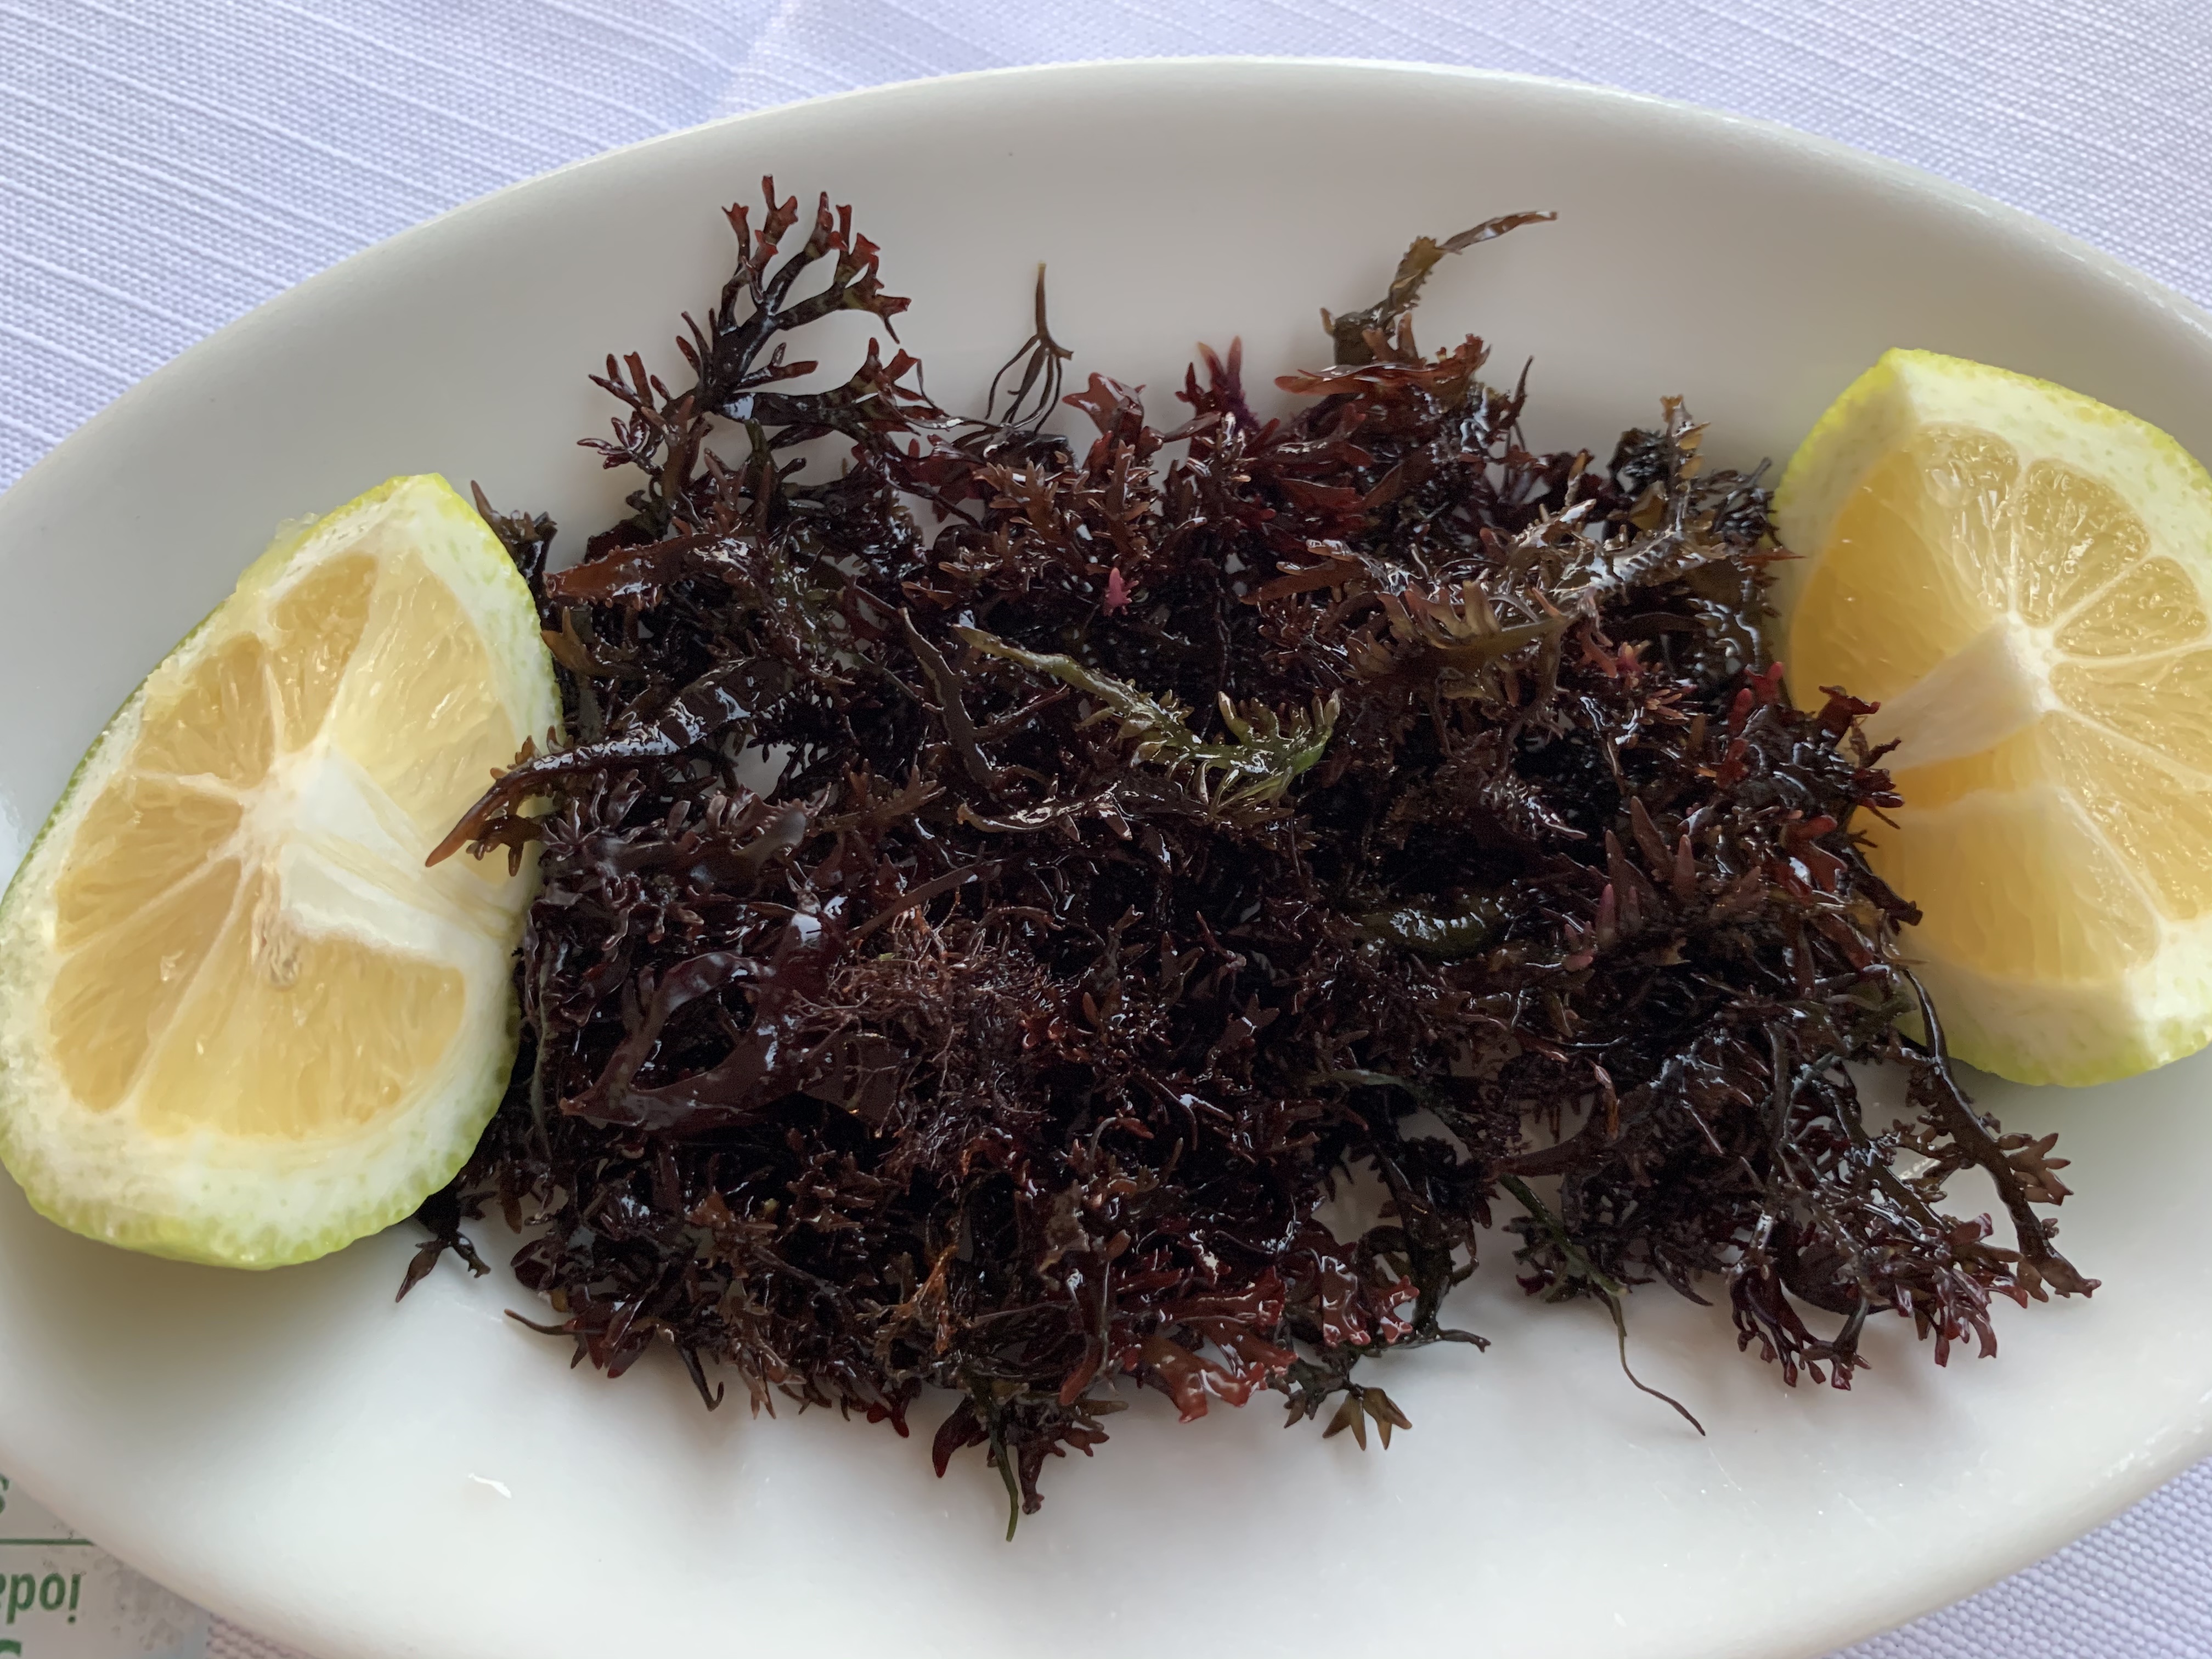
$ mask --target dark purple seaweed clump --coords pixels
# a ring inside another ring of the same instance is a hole
[[[1267,1389],[1334,1431],[1407,1425],[1358,1365],[1380,1351],[1481,1340],[1443,1322],[1498,1215],[1530,1292],[1619,1303],[1639,1282],[1726,1295],[1740,1338],[1784,1372],[1848,1386],[1870,1315],[1906,1315],[1942,1363],[1959,1340],[1992,1351],[1990,1302],[2089,1290],[2030,1208],[2064,1196],[2049,1140],[2003,1134],[1958,1091],[1897,940],[1917,913],[1868,870],[1852,826],[1894,800],[1844,692],[1801,711],[1759,642],[1768,501],[1756,478],[1700,465],[1699,429],[1674,402],[1605,459],[1523,447],[1523,386],[1486,383],[1479,339],[1422,355],[1407,319],[1437,260],[1537,215],[1413,245],[1379,304],[1331,320],[1332,366],[1282,379],[1299,412],[1266,421],[1247,405],[1237,346],[1188,374],[1172,431],[1153,427],[1136,392],[1097,374],[1069,396],[1043,309],[981,419],[955,419],[927,399],[908,356],[869,353],[834,390],[794,392],[787,337],[841,309],[893,319],[872,246],[824,202],[809,226],[770,190],[763,221],[733,208],[740,264],[704,322],[688,321],[681,390],[613,358],[601,383],[623,407],[603,455],[638,475],[630,514],[548,574],[548,522],[489,514],[535,586],[567,696],[567,739],[521,759],[441,849],[537,855],[544,875],[519,964],[526,1034],[512,1090],[454,1188],[432,1202],[417,1278],[489,1204],[526,1237],[514,1265],[583,1357],[613,1376],[665,1341],[714,1403],[733,1373],[753,1401],[831,1405],[906,1429],[927,1388],[951,1390],[934,1457],[981,1445],[1028,1510],[1046,1458],[1097,1445],[1124,1381],[1166,1394],[1187,1419]],[[1994,1178],[2014,1242],[1942,1211],[1946,1179],[1972,1165]],[[1848,1067],[1901,1067],[1913,1118],[1869,1123]],[[1382,1198],[1374,1225],[1331,1225],[1331,1194],[1356,1179]],[[850,457],[833,472],[798,464],[795,446],[834,435]],[[1045,429],[1063,404],[1096,428],[1087,442]]]

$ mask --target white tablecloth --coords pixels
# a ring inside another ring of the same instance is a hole
[[[2212,295],[2212,0],[0,0],[0,485],[136,379],[252,305],[341,257],[459,201],[601,149],[704,119],[830,91],[952,70],[1079,58],[1235,52],[1431,59],[1595,80],[1784,121],[1924,166],[2043,216],[2203,302]],[[2101,1532],[1972,1600],[1853,1650],[1853,1659],[2212,1659],[2212,1465],[2202,1466]],[[235,1659],[273,1653],[249,1634],[218,1625],[211,1652]]]

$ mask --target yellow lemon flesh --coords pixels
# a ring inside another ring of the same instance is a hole
[[[319,521],[292,528],[243,574],[234,593],[145,681],[93,745],[0,905],[0,1158],[40,1211],[74,1231],[131,1248],[200,1261],[264,1267],[317,1257],[407,1215],[463,1162],[501,1093],[517,1042],[511,961],[536,873],[463,856],[428,868],[424,858],[528,735],[543,739],[558,719],[552,676],[527,587],[479,515],[440,477],[395,478]]]
[[[2200,1049],[2212,1036],[2212,477],[2170,437],[2142,421],[2050,383],[1929,352],[1891,351],[1837,401],[1795,455],[1777,495],[1778,533],[1799,558],[1779,568],[1780,654],[1796,700],[1814,707],[1829,684],[1882,705],[1868,732],[1899,744],[1887,762],[1905,804],[1891,824],[1863,823],[1874,869],[1923,910],[1924,921],[1905,937],[1960,1058],[2017,1081],[2090,1084],[2130,1075]]]

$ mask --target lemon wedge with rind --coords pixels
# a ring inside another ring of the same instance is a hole
[[[141,685],[89,750],[0,904],[0,1158],[40,1212],[73,1231],[136,1249],[216,1264],[266,1267],[317,1257],[408,1215],[464,1162],[503,1091],[519,1029],[510,966],[536,872],[463,857],[427,868],[423,858],[528,734],[542,738],[558,721],[551,670],[526,585],[480,516],[440,477],[397,477],[321,520],[290,528],[242,575],[234,592]]]
[[[1887,761],[1905,805],[1864,829],[1874,869],[1923,908],[1924,921],[1905,938],[1960,1059],[2014,1080],[2087,1085],[2130,1075],[2197,1051],[2212,1039],[2212,478],[2172,438],[2139,419],[2056,385],[1929,351],[1891,351],[1838,399],[1795,454],[1776,495],[1778,533],[1798,558],[1777,567],[1780,648],[1794,696],[1811,706],[1832,684],[1881,705],[1869,735],[1899,744]]]

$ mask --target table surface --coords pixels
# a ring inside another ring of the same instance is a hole
[[[2206,304],[2212,296],[2212,6],[2192,0],[1676,0],[1662,10],[1636,0],[0,0],[0,488],[133,381],[251,307],[335,260],[462,201],[599,150],[717,116],[888,81],[977,68],[1091,58],[1241,52],[1439,61],[1591,80],[1779,120],[1920,165],[2041,216]],[[1978,1596],[1850,1650],[1860,1659],[2212,1659],[2212,1463],[2204,1464],[2089,1538]],[[280,1651],[218,1621],[209,1651],[227,1659],[268,1659]]]

